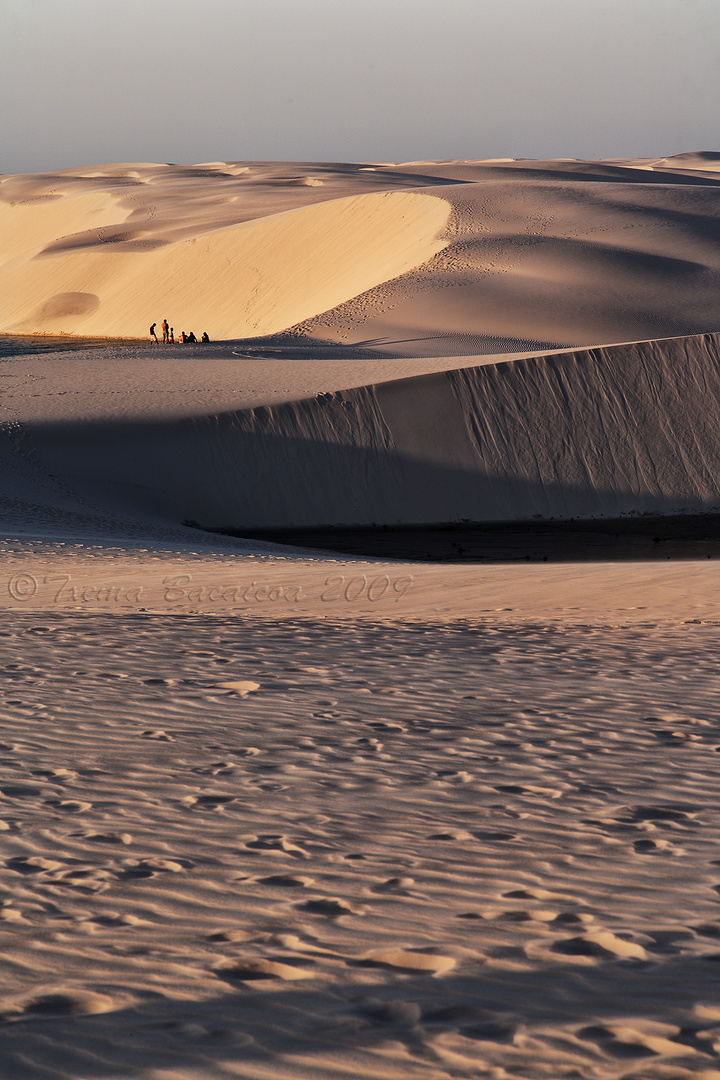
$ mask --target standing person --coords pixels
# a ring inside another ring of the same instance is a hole
[[[169,341],[170,343],[174,343],[174,328],[170,326],[169,335]]]
[[[163,343],[168,343],[169,339],[169,325],[167,319],[164,319],[162,323],[163,339]]]
[[[150,328],[150,336],[152,341],[153,339],[155,343],[158,343],[158,339],[156,333],[156,323],[154,322]]]

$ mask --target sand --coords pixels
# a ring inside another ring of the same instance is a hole
[[[168,1080],[311,1078],[668,1080],[720,1078],[718,728],[719,575],[712,545],[699,557],[667,559],[661,538],[646,561],[565,561],[556,548],[514,547],[500,562],[433,562],[313,550],[311,532],[401,530],[438,524],[543,527],[573,519],[629,530],[664,519],[715,522],[720,507],[719,154],[699,153],[658,160],[431,162],[396,164],[214,163],[196,166],[114,165],[0,179],[0,330],[9,335],[77,335],[77,351],[8,336],[0,353],[0,864],[0,1077]],[[178,330],[209,331],[211,345],[151,345],[147,328],[167,315]],[[89,348],[91,336],[129,340]],[[290,529],[298,547],[275,542]]]

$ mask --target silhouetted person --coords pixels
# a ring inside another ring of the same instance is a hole
[[[192,331],[191,331],[187,338],[188,343],[196,343],[197,341],[196,337]]]
[[[185,331],[181,331],[180,340],[183,344],[187,342],[187,337],[185,333]]]
[[[204,343],[209,343],[209,337],[207,333],[208,332],[203,332],[203,334],[201,340]]]
[[[166,318],[162,323],[163,339],[163,343],[168,343],[169,339],[169,325]]]
[[[152,341],[153,339],[155,343],[158,343],[158,339],[156,333],[156,323],[153,323],[150,328],[150,336]]]

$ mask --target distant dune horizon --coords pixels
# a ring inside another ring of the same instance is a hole
[[[0,333],[147,338],[150,325],[167,317],[176,330],[208,330],[215,341],[268,335],[298,327],[302,335],[352,343],[383,338],[408,353],[413,334],[420,350],[461,343],[495,352],[494,345],[566,347],[702,333],[720,328],[710,317],[720,281],[716,192],[720,179],[720,153],[706,151],[667,158],[600,162],[511,160],[388,164],[257,163],[219,162],[193,166],[129,164],[67,169],[56,173],[0,176]]]

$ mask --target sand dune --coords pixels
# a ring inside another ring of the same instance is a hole
[[[257,390],[245,397],[231,382],[245,361],[208,352],[202,362],[188,360],[148,377],[145,356],[103,366],[97,381],[85,378],[99,360],[77,352],[58,362],[58,373],[38,378],[49,361],[24,361],[20,383],[6,393],[6,407],[23,428],[6,436],[3,452],[6,492],[27,500],[31,486],[80,510],[89,503],[104,514],[124,514],[172,527],[191,519],[205,526],[238,529],[539,519],[717,512],[720,508],[720,359],[717,334],[522,358],[497,357],[456,368],[452,359],[432,362],[437,371],[397,380],[377,377],[387,362],[365,362],[364,371],[377,381],[347,390],[359,366],[339,362],[287,370],[290,361],[267,360],[247,365],[287,397],[281,404]]]
[[[0,230],[3,240],[0,274],[0,330],[146,338],[149,325],[167,316],[176,329],[206,329],[215,340],[273,333],[301,324],[305,334],[347,342],[385,338],[423,353],[445,355],[476,339],[466,352],[589,344],[717,331],[717,318],[707,321],[720,285],[720,232],[716,157],[700,154],[645,162],[425,162],[402,165],[215,164],[195,166],[127,165],[0,178]]]
[[[156,229],[130,229],[102,222],[88,232],[76,233],[14,258],[0,276],[5,309],[12,312],[11,332],[79,332],[103,336],[146,336],[149,323],[163,318],[169,299],[188,327],[211,324],[214,337],[224,338],[273,333],[427,261],[442,245],[434,239],[451,213],[447,203],[415,193],[390,192],[350,197],[233,226],[229,224],[176,242],[155,238]],[[86,211],[87,196],[80,197],[81,209]]]
[[[670,158],[585,162],[230,163],[105,165],[40,176],[0,176],[0,331],[145,338],[151,321],[211,333],[212,345],[174,347],[0,338],[0,1078],[231,1080],[457,1080],[468,1077],[606,1080],[719,1080],[717,769],[720,582],[712,539],[671,560],[660,535],[647,562],[548,561],[513,550],[503,565],[344,556],[197,529],[505,522],[537,523],[574,518],[650,522],[671,514],[677,531],[695,514],[713,530],[720,507],[720,155],[704,151]]]

